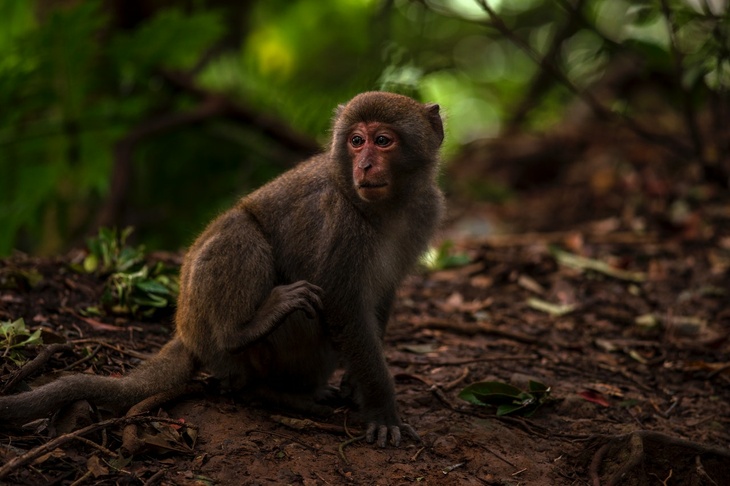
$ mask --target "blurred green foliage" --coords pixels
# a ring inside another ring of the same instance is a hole
[[[150,265],[145,263],[145,246],[132,247],[125,243],[133,231],[131,227],[120,230],[101,227],[97,236],[87,240],[88,254],[80,265],[71,265],[76,271],[96,274],[104,279],[104,289],[101,299],[102,307],[92,307],[85,309],[84,313],[96,315],[105,313],[130,314],[136,317],[150,317],[163,310],[170,312],[179,292],[178,268],[160,262]]]
[[[165,80],[164,72],[187,72],[202,89],[226,96],[324,143],[333,108],[356,93],[371,89],[395,90],[440,103],[447,118],[446,157],[474,139],[496,135],[524,96],[539,69],[513,42],[488,25],[490,18],[478,0],[279,0],[251,2],[216,1],[148,2],[142,16],[127,24],[116,17],[125,2],[0,1],[0,256],[15,248],[38,253],[54,253],[77,243],[90,228],[110,189],[115,143],[141,124],[159,114],[185,113],[199,100]],[[148,247],[176,248],[189,242],[207,219],[293,162],[296,156],[251,127],[226,118],[216,117],[142,139],[135,149],[131,188],[126,196],[127,218],[118,225],[134,224]],[[668,27],[657,0],[585,0],[580,19],[561,44],[555,63],[581,88],[600,78],[613,59],[628,52],[642,56],[646,71],[673,73]],[[707,11],[705,0],[669,0],[684,64],[683,83],[697,104],[707,100],[707,92],[725,92],[729,86],[728,17],[725,10]],[[571,18],[566,8],[576,0],[534,0],[515,2],[488,1],[517,36],[540,54],[545,54]],[[559,120],[572,95],[552,79],[525,121],[527,126],[539,130]]]

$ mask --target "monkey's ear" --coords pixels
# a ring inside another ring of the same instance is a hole
[[[426,112],[427,116],[430,124],[436,134],[438,138],[439,146],[443,142],[444,136],[444,132],[443,121],[441,117],[439,112],[440,108],[438,104],[425,104]]]
[[[335,108],[334,113],[334,117],[335,119],[339,119],[340,115],[341,115],[345,108],[345,104],[340,104]]]

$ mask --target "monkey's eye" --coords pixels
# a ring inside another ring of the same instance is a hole
[[[356,135],[351,138],[351,144],[353,147],[357,147],[362,146],[365,142],[364,138],[358,135]]]
[[[375,144],[381,147],[386,147],[392,143],[392,140],[386,136],[380,135],[381,136],[377,136],[375,140]]]

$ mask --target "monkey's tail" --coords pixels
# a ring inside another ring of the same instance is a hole
[[[152,395],[180,386],[190,380],[196,368],[196,359],[183,345],[179,339],[175,338],[164,346],[159,353],[125,376],[118,378],[86,374],[68,375],[28,392],[0,397],[0,421],[18,421],[43,417],[68,404],[78,400],[84,400],[103,405],[111,405],[125,409]]]

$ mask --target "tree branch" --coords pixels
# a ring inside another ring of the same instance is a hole
[[[549,78],[554,78],[549,71],[545,68],[545,64],[557,64],[561,49],[565,41],[576,33],[580,22],[580,13],[586,0],[576,0],[575,5],[570,4],[568,0],[566,0],[567,5],[567,9],[569,15],[568,19],[554,37],[548,50],[540,62],[541,68],[531,81],[530,86],[526,95],[522,99],[519,106],[515,109],[511,118],[507,123],[507,131],[513,130],[523,123],[528,113],[534,108],[538,101],[551,85]]]
[[[660,0],[661,9],[666,22],[670,41],[669,44],[674,63],[675,75],[675,79],[678,89],[682,95],[681,100],[684,122],[693,145],[695,158],[705,166],[703,152],[703,145],[694,108],[692,104],[688,90],[684,88],[682,81],[684,76],[683,57],[678,47],[676,23],[674,21],[672,12],[668,4],[667,0]]]
[[[648,141],[668,147],[681,155],[685,155],[693,153],[692,149],[685,143],[670,136],[652,132],[642,127],[634,120],[623,114],[616,113],[605,107],[590,93],[581,89],[574,83],[553,63],[543,59],[538,52],[523,40],[511,29],[488,3],[487,0],[475,0],[490,17],[491,22],[485,25],[493,27],[512,42],[537,64],[547,71],[575,95],[588,105],[600,119],[619,122],[640,137]]]
[[[95,232],[100,226],[114,226],[120,223],[132,177],[133,155],[138,143],[145,139],[177,128],[202,122],[215,117],[223,117],[253,127],[282,146],[300,155],[304,158],[317,152],[320,148],[315,141],[295,131],[285,123],[271,116],[259,113],[242,104],[231,100],[222,95],[207,91],[195,85],[191,78],[183,74],[163,73],[166,80],[175,86],[201,99],[200,103],[194,108],[186,112],[166,113],[142,122],[135,127],[114,145],[114,164],[112,172],[110,194],[97,214],[96,221],[91,231]]]

